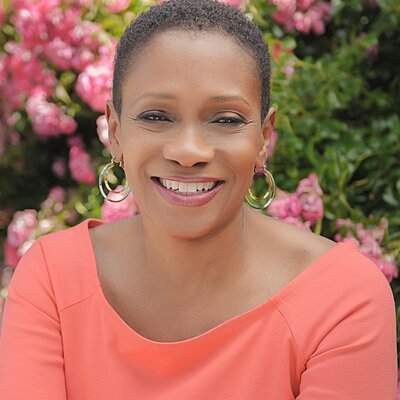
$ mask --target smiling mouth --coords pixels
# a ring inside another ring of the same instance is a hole
[[[150,178],[165,189],[170,190],[170,191],[181,195],[188,196],[199,195],[199,194],[213,191],[217,187],[223,184],[225,181],[203,182],[196,183],[188,182],[181,182],[162,179],[158,177],[152,177]]]

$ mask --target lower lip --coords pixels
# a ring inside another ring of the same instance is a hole
[[[215,197],[218,192],[222,189],[224,183],[220,183],[211,190],[199,194],[183,195],[168,189],[163,186],[155,179],[151,179],[155,185],[160,194],[169,202],[176,205],[192,207],[200,206],[208,203],[211,199]]]

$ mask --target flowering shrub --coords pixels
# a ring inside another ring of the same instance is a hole
[[[373,260],[392,285],[397,303],[399,288],[397,266],[400,254],[400,181],[398,135],[400,124],[396,108],[400,94],[397,64],[394,60],[400,23],[400,12],[394,3],[371,0],[347,1],[297,0],[225,0],[245,12],[263,31],[270,46],[272,69],[272,101],[277,110],[277,126],[270,143],[268,165],[277,185],[277,195],[265,212],[271,216],[338,241],[356,240],[361,251]],[[140,213],[134,191],[121,203],[104,202],[96,185],[98,173],[110,159],[107,124],[104,113],[105,101],[111,97],[112,64],[116,43],[126,25],[139,13],[151,5],[151,1],[106,0],[102,2],[91,0],[0,0],[0,175],[3,179],[0,194],[0,236],[1,242],[0,319],[8,284],[19,259],[38,236],[77,224],[88,216],[111,221]],[[258,183],[255,191],[263,192],[266,188]]]

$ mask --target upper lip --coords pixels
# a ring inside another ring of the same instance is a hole
[[[200,182],[211,182],[222,181],[222,179],[214,178],[215,177],[197,176],[190,176],[192,177],[184,176],[157,176],[157,178],[159,178],[167,180],[183,182],[195,183]]]

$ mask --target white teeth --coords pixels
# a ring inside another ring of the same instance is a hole
[[[209,190],[216,186],[217,182],[190,183],[188,183],[173,181],[160,178],[160,181],[164,187],[182,193],[189,193],[204,192]]]
[[[181,182],[180,181],[178,190],[181,192],[187,192],[188,190],[188,184],[186,183]]]

